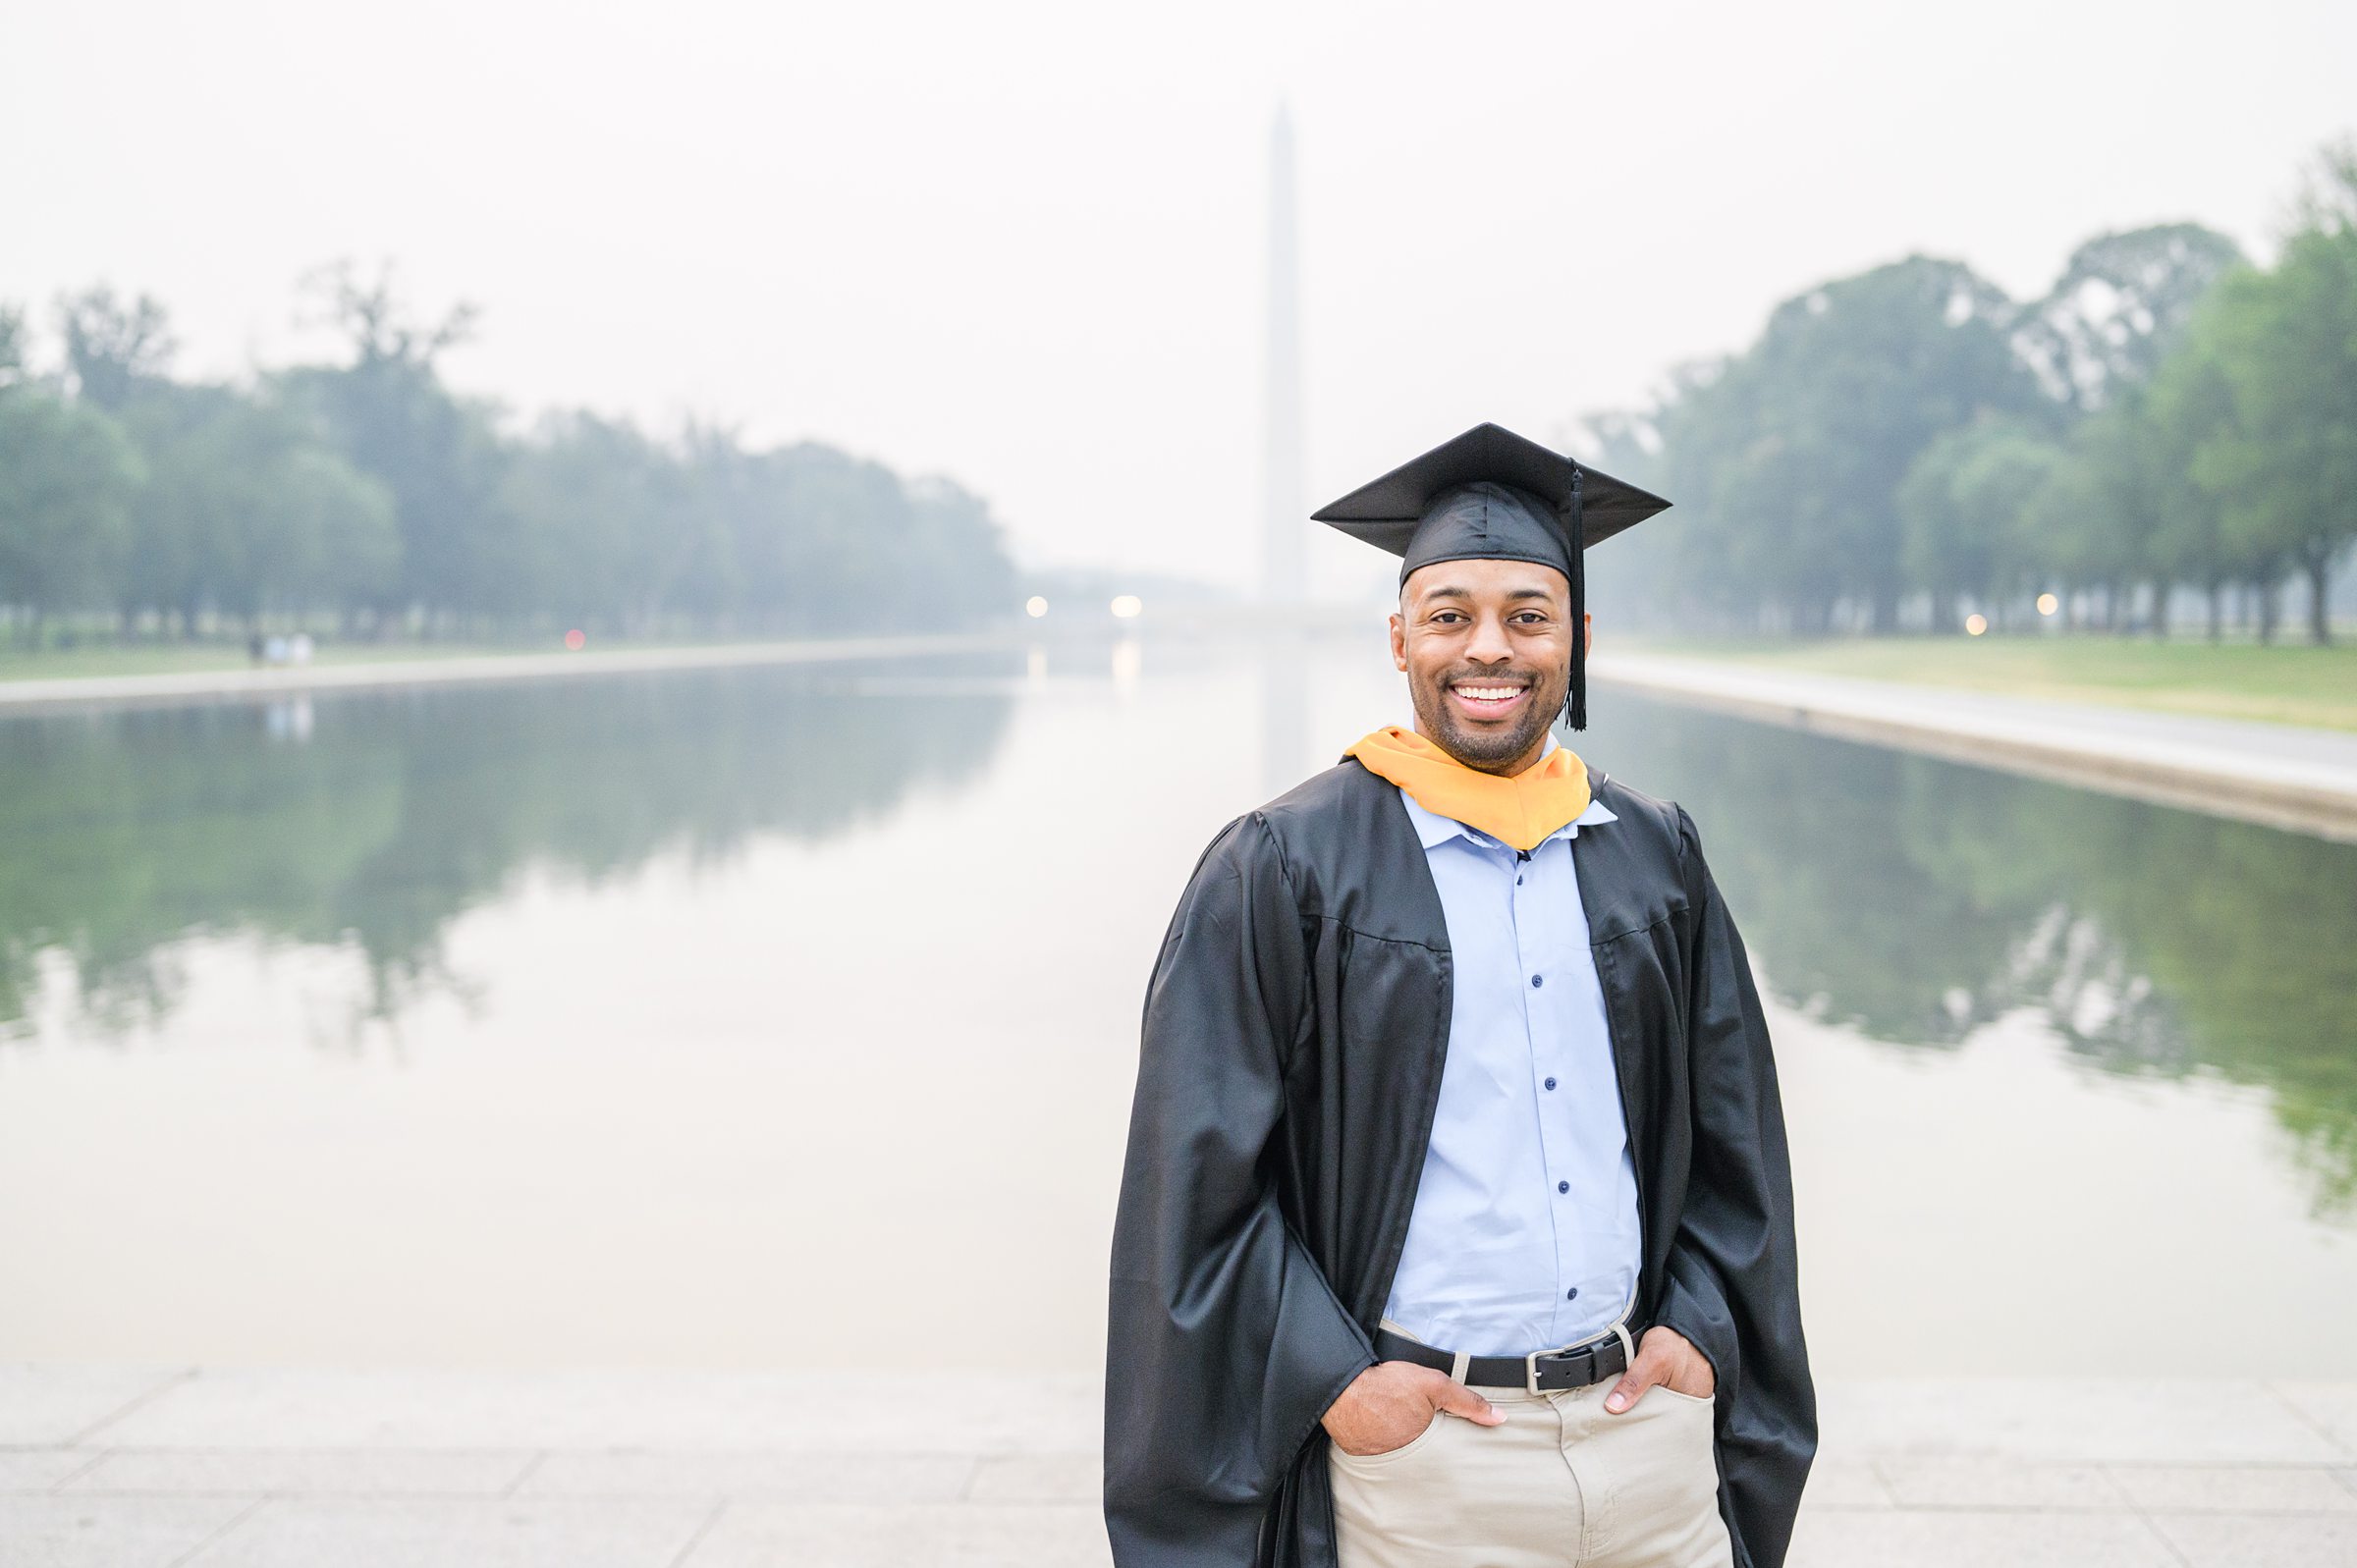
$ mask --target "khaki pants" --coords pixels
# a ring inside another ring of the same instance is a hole
[[[1717,1505],[1718,1471],[1714,1449],[1715,1396],[1695,1397],[1657,1384],[1620,1414],[1608,1413],[1602,1403],[1617,1378],[1580,1388],[1532,1394],[1521,1388],[1476,1387],[1507,1419],[1493,1428],[1437,1412],[1426,1431],[1396,1450],[1358,1457],[1328,1443],[1340,1568],[1731,1568],[1731,1546]]]

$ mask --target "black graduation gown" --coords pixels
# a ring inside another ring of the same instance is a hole
[[[1350,757],[1222,829],[1199,858],[1156,957],[1145,1000],[1140,1059],[1112,1246],[1105,1410],[1104,1507],[1118,1568],[1334,1568],[1337,1559],[1323,1413],[1363,1368],[1399,1259],[1435,1111],[1452,1013],[1452,963],[1443,908],[1420,841],[1393,784]],[[1637,1179],[1644,1245],[1632,1329],[1664,1322],[1691,1340],[1714,1364],[1719,1498],[1739,1568],[1781,1568],[1816,1441],[1815,1398],[1801,1331],[1787,1150],[1770,1040],[1743,948],[1685,811],[1590,771],[1591,791],[1618,817],[1570,840],[1607,1011]]]

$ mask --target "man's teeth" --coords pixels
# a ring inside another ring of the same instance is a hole
[[[1519,696],[1522,688],[1518,687],[1475,686],[1458,685],[1452,688],[1461,697],[1478,702],[1506,702]]]

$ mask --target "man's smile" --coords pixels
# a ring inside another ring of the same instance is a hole
[[[1480,720],[1491,721],[1517,713],[1528,688],[1525,684],[1477,678],[1450,683],[1448,688],[1463,713]]]

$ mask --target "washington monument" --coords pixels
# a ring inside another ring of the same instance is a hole
[[[1260,598],[1265,605],[1298,606],[1305,598],[1304,536],[1309,530],[1303,492],[1302,424],[1293,137],[1289,110],[1279,106],[1270,131],[1263,462],[1263,530]],[[1308,706],[1300,672],[1301,649],[1296,637],[1285,634],[1284,617],[1271,617],[1257,656],[1263,794],[1274,797],[1299,781],[1321,749],[1310,743]]]
[[[1265,420],[1263,458],[1263,561],[1260,595],[1265,602],[1294,604],[1305,598],[1302,415],[1293,135],[1289,110],[1281,104],[1274,117],[1270,132],[1265,367]]]

